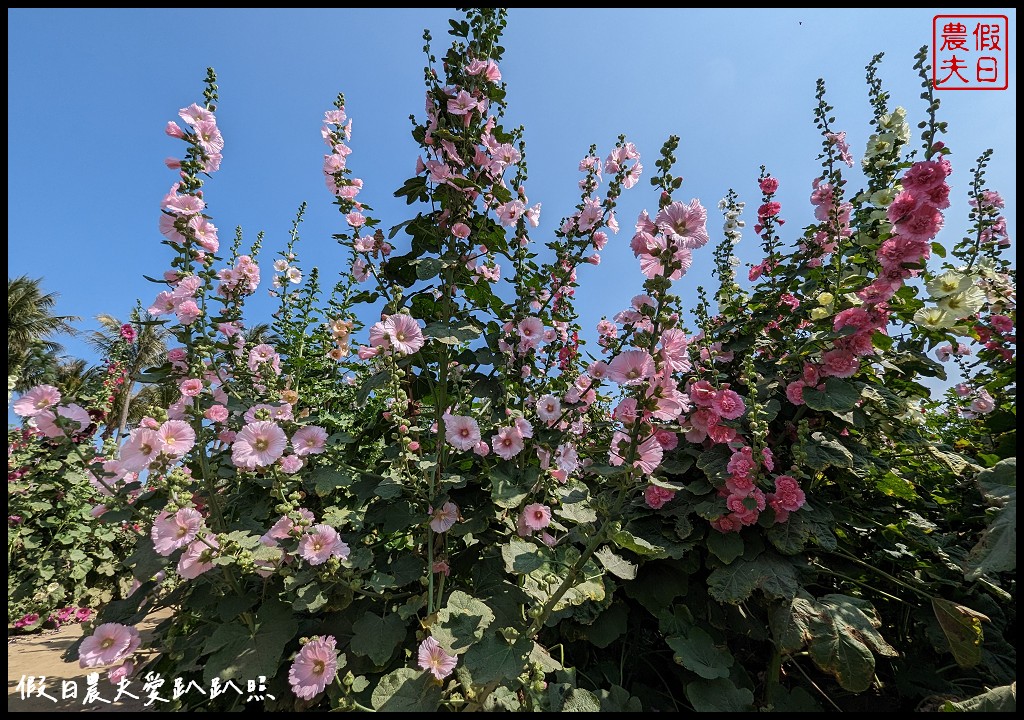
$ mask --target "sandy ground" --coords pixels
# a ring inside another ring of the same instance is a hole
[[[81,626],[76,624],[38,634],[11,637],[8,641],[8,712],[119,712],[156,710],[154,706],[144,707],[145,699],[140,681],[132,680],[127,690],[140,697],[139,701],[125,697],[116,703],[91,702],[84,704],[88,688],[87,676],[89,671],[80,669],[76,663],[65,663],[60,657],[82,634]],[[138,625],[144,648],[152,628],[170,613],[166,610],[150,617]],[[117,690],[106,678],[105,673],[101,673],[95,686],[100,696],[113,701]],[[45,677],[43,693],[55,699],[51,700],[38,694],[40,677]],[[74,683],[78,698],[71,698],[71,683]],[[27,692],[29,676],[33,678],[31,693]],[[62,697],[62,687],[67,690]]]

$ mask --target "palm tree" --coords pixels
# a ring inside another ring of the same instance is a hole
[[[59,389],[64,397],[74,398],[81,397],[85,392],[98,390],[102,383],[103,377],[103,372],[101,367],[88,364],[87,360],[76,358],[63,358],[54,368],[51,382]]]
[[[8,375],[15,378],[13,389],[21,391],[31,387],[34,379],[46,375],[48,369],[55,365],[57,356],[63,349],[61,345],[51,339],[52,335],[62,333],[74,335],[75,329],[69,324],[80,319],[74,316],[58,316],[53,312],[58,296],[55,292],[46,293],[41,289],[42,278],[32,279],[25,275],[13,279],[9,278],[8,289],[9,310],[8,333]]]
[[[146,388],[136,391],[136,383],[130,379],[137,376],[143,369],[164,363],[167,351],[166,340],[169,334],[160,325],[153,323],[153,317],[136,307],[127,322],[105,313],[96,317],[101,327],[90,333],[86,342],[105,358],[117,358],[125,364],[125,371],[129,379],[117,394],[110,412],[110,418],[117,422],[108,422],[101,436],[105,439],[116,432],[119,439],[129,421],[141,417],[138,411],[140,404],[148,407],[154,396],[153,390],[146,392]],[[120,331],[124,325],[131,325],[136,335],[134,342],[127,345]],[[174,383],[168,380],[172,388]],[[160,392],[156,396],[167,394]]]

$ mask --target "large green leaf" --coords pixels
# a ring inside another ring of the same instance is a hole
[[[471,668],[474,682],[482,686],[494,681],[513,680],[522,672],[533,647],[533,642],[527,638],[518,638],[514,643],[510,643],[501,635],[492,632],[486,634],[482,640],[471,647],[464,656],[466,667]]]
[[[824,391],[819,391],[811,387],[805,387],[802,396],[807,407],[813,410],[828,411],[839,413],[846,413],[853,409],[860,398],[860,390],[851,383],[831,376],[826,381]]]
[[[353,653],[368,657],[376,666],[383,666],[406,636],[406,627],[397,614],[392,614],[382,617],[378,616],[371,612],[366,612],[353,626],[353,635],[350,646]]]
[[[753,694],[749,689],[736,687],[732,681],[726,678],[719,678],[711,680],[703,679],[686,684],[685,691],[686,696],[696,712],[744,712],[752,710]]]
[[[731,564],[715,568],[708,577],[708,590],[716,600],[735,604],[747,599],[755,589],[760,589],[768,596],[778,598],[792,598],[800,586],[793,563],[770,552],[765,552],[753,559],[741,558]]]
[[[985,615],[965,606],[938,598],[932,598],[933,610],[941,628],[950,645],[950,649],[958,665],[965,668],[973,667],[981,661],[984,636],[982,622],[988,622],[989,618]]]
[[[463,652],[483,637],[484,631],[496,619],[493,611],[481,601],[461,591],[457,590],[452,593],[445,606],[438,613],[437,620],[431,628],[431,634],[448,653],[455,654]]]
[[[720,559],[724,564],[729,564],[744,553],[744,544],[742,539],[738,533],[724,533],[712,530],[707,537],[707,544],[708,550]]]
[[[202,652],[211,654],[204,664],[204,681],[209,684],[215,676],[222,680],[233,679],[247,680],[260,676],[273,677],[277,674],[283,652],[287,644],[292,641],[298,629],[298,624],[289,606],[275,600],[263,604],[257,612],[254,633],[248,626],[233,623],[218,626],[206,641]]]
[[[587,690],[578,688],[574,688],[565,697],[561,710],[563,712],[601,712],[601,705],[597,696]]]
[[[442,692],[441,688],[429,673],[408,668],[400,668],[381,678],[371,697],[371,704],[375,710],[383,712],[436,712],[440,703]]]
[[[674,653],[675,660],[686,668],[707,679],[724,678],[728,677],[734,661],[733,657],[728,651],[718,647],[711,636],[700,628],[692,625],[688,627],[678,628],[679,632],[664,639]]]
[[[1014,682],[1009,685],[993,688],[979,695],[957,702],[947,701],[941,709],[942,712],[1016,712],[1016,683]]]
[[[868,689],[873,681],[875,664],[874,652],[885,656],[896,657],[898,653],[882,638],[876,629],[882,625],[873,607],[865,600],[837,594],[824,596],[816,603],[817,611],[807,622],[810,638],[808,650],[813,661],[821,670],[832,674],[841,687],[852,692],[862,692]]]
[[[838,439],[820,432],[813,432],[810,441],[802,444],[801,448],[806,456],[808,466],[816,470],[822,470],[828,466],[845,467],[853,467],[854,462],[852,454]]]
[[[502,556],[505,562],[506,570],[511,573],[520,574],[527,574],[543,566],[545,560],[541,553],[540,548],[535,544],[513,536],[508,545],[502,546]]]
[[[973,581],[987,574],[1016,570],[1016,458],[1009,458],[1001,461],[994,466],[979,473],[977,480],[979,488],[989,503],[998,509],[981,539],[970,552],[965,567],[965,579]]]

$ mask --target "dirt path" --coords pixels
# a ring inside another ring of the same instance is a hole
[[[126,697],[115,703],[92,702],[84,704],[88,688],[87,677],[90,671],[81,669],[76,663],[65,663],[60,657],[83,633],[80,625],[70,625],[55,631],[38,634],[11,637],[8,641],[8,712],[110,712],[149,711],[157,708],[144,706],[145,699],[140,681],[133,680],[128,687],[129,692],[141,697],[137,701]],[[168,610],[145,619],[138,627],[145,647],[153,627],[170,614]],[[117,691],[101,671],[96,687],[100,696],[112,701]],[[40,676],[46,678],[42,692],[55,700],[38,695]],[[73,685],[76,697],[71,697]]]

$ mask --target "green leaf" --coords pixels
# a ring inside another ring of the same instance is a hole
[[[545,560],[540,553],[540,549],[535,544],[513,536],[507,545],[502,546],[502,556],[505,562],[506,570],[511,573],[520,574],[527,574],[534,571],[543,566]]]
[[[298,624],[289,606],[274,599],[265,603],[256,614],[256,630],[254,635],[247,626],[236,624],[225,624],[217,627],[204,645],[203,653],[212,653],[205,663],[203,669],[205,682],[210,683],[215,676],[222,680],[233,679],[248,679],[262,675],[273,677],[277,674],[284,649],[294,637],[298,629]]]
[[[637,536],[626,530],[620,530],[612,536],[613,541],[622,548],[630,550],[640,555],[655,556],[664,556],[664,548],[655,545],[643,538]]]
[[[638,698],[631,696],[629,692],[623,688],[617,685],[612,685],[610,690],[601,689],[598,693],[600,699],[602,712],[627,713],[635,713],[642,712],[643,708],[641,702]]]
[[[494,633],[487,633],[481,641],[471,647],[464,656],[466,666],[472,668],[473,679],[477,684],[485,685],[491,682],[515,679],[522,671],[532,650],[533,642],[528,638],[521,637],[511,644],[503,637]]]
[[[727,678],[735,658],[728,652],[716,646],[712,637],[700,628],[690,625],[676,629],[682,633],[666,637],[665,641],[674,652],[676,662],[706,679]]]
[[[811,440],[803,444],[802,448],[807,458],[807,465],[816,470],[822,470],[829,466],[844,467],[853,467],[853,457],[850,451],[838,440],[821,432],[814,432],[811,436]]]
[[[636,577],[637,569],[636,565],[615,554],[608,546],[604,546],[596,552],[595,556],[604,568],[621,579],[631,580]]]
[[[350,645],[352,652],[369,658],[377,666],[383,666],[392,655],[400,643],[406,638],[406,626],[396,614],[380,617],[371,612],[367,612],[352,626],[353,636]]]
[[[753,559],[741,558],[731,564],[714,569],[707,578],[709,594],[719,601],[736,604],[748,598],[755,589],[760,589],[768,596],[778,598],[791,598],[796,594],[799,584],[795,569],[791,561],[786,560],[770,552],[765,552]]]
[[[804,387],[803,398],[807,407],[813,410],[826,411],[837,413],[846,413],[853,409],[860,398],[860,390],[851,383],[834,377],[826,379],[824,391],[819,391],[812,387]]]
[[[989,622],[989,618],[985,615],[965,606],[938,598],[932,597],[933,610],[943,632],[949,643],[950,649],[958,665],[963,668],[973,667],[981,662],[984,636],[982,622]]]
[[[400,668],[381,678],[371,697],[371,705],[375,710],[383,712],[436,712],[441,700],[442,690],[429,673],[408,668]]]
[[[353,483],[354,475],[351,471],[324,465],[316,468],[310,472],[308,479],[313,483],[315,492],[319,496],[323,497],[329,495],[339,488],[349,486]]]
[[[957,702],[947,701],[941,709],[942,712],[1016,712],[1016,683],[1014,682],[1009,685],[993,688],[979,695]]]
[[[872,605],[864,600],[843,595],[833,594],[822,597],[814,606],[815,612],[807,621],[807,627],[810,638],[808,650],[812,659],[818,668],[833,675],[841,687],[852,692],[863,692],[870,687],[874,677],[875,659],[872,650],[877,654],[894,657],[898,654],[881,636],[876,629],[882,625]]]
[[[429,257],[419,260],[416,264],[416,275],[419,280],[428,280],[438,275],[442,268],[444,267],[442,261],[436,258]]]
[[[527,491],[511,476],[503,469],[498,467],[491,471],[491,492],[492,500],[500,507],[508,509],[517,508],[527,496]]]
[[[373,390],[383,386],[390,376],[390,371],[384,370],[373,375],[365,381],[356,394],[356,403],[360,405],[364,404]]]
[[[485,631],[495,619],[493,611],[481,601],[457,589],[449,598],[444,608],[438,612],[437,621],[431,626],[431,634],[449,654],[460,654],[482,638]]]
[[[443,344],[450,345],[457,345],[472,341],[481,335],[480,330],[474,326],[468,324],[455,328],[445,323],[437,322],[431,324],[424,328],[423,333],[425,337],[432,338]]]
[[[628,628],[629,613],[625,605],[621,603],[614,603],[600,614],[591,624],[584,629],[583,636],[589,643],[599,648],[605,648],[624,634]]]
[[[561,709],[562,712],[601,712],[601,707],[600,702],[597,696],[587,690],[578,688],[573,688],[566,696]]]
[[[708,533],[706,542],[709,551],[719,558],[722,562],[728,565],[744,553],[744,544],[742,539],[738,533],[723,533],[713,530]]]
[[[696,712],[744,712],[752,710],[753,694],[749,689],[736,687],[731,680],[724,678],[709,680],[700,680],[689,683],[685,688],[685,695]]]
[[[989,504],[999,508],[979,541],[971,550],[965,565],[965,578],[971,582],[987,574],[1016,570],[1016,458],[1007,458],[978,474],[977,480],[979,488]]]

